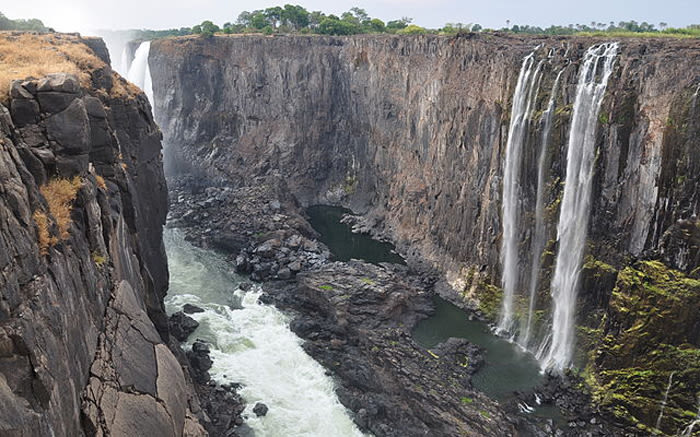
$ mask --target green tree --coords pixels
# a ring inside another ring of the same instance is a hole
[[[215,33],[220,31],[220,28],[211,21],[209,20],[205,20],[199,25],[192,29],[198,28],[196,32],[193,32],[199,34],[203,37],[208,38],[212,37]]]
[[[411,35],[422,34],[426,34],[427,30],[424,28],[413,24],[409,24],[411,25],[408,25],[404,28],[397,30],[396,34]]]
[[[269,25],[270,23],[263,11],[259,10],[253,12],[250,17],[250,27],[260,30]]]
[[[383,33],[386,31],[386,27],[385,23],[381,20],[377,18],[374,18],[369,20],[366,26],[366,29],[371,33]]]
[[[408,24],[412,22],[412,18],[404,17],[398,20],[393,20],[386,23],[386,28],[387,32],[396,33],[398,30],[406,28]]]
[[[286,4],[283,9],[281,13],[281,19],[286,25],[291,27],[296,30],[309,26],[309,12],[303,7],[298,5],[294,5]]]
[[[320,22],[317,33],[329,35],[350,35],[358,33],[358,27],[351,22],[339,19],[336,15],[329,15]]]

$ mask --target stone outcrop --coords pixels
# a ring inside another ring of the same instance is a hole
[[[168,347],[168,328],[162,301],[168,285],[168,272],[161,234],[167,209],[166,187],[162,168],[160,134],[145,96],[111,72],[103,42],[67,36],[56,37],[76,39],[75,44],[89,44],[102,58],[89,61],[99,67],[87,72],[89,84],[72,75],[62,74],[13,82],[7,107],[0,105],[0,366],[0,434],[9,436],[150,435],[205,435],[192,412],[199,409],[181,365]],[[59,199],[62,194],[45,188],[62,180],[76,190],[71,198]],[[67,214],[61,219],[55,204]]]
[[[535,202],[537,147],[541,132],[541,120],[555,76],[562,71],[546,158],[545,229],[548,240],[542,255],[537,307],[544,315],[536,330],[542,339],[550,306],[549,283],[556,252],[556,226],[565,175],[565,152],[580,60],[587,47],[607,40],[595,37],[527,37],[493,34],[455,36],[264,37],[260,36],[168,39],[152,43],[150,59],[158,121],[163,130],[168,172],[206,177],[218,186],[243,189],[262,177],[280,181],[303,207],[317,203],[347,206],[366,218],[358,226],[394,241],[413,269],[441,271],[451,286],[447,296],[494,314],[499,305],[502,171],[513,90],[523,57],[539,45],[538,59],[547,59],[523,159],[521,204],[529,212]],[[696,39],[626,38],[622,41],[598,120],[592,206],[586,264],[583,269],[579,322],[586,327],[580,331],[578,360],[585,360],[590,350],[603,350],[602,339],[623,323],[619,312],[608,309],[619,273],[639,259],[659,259],[667,267],[697,279],[700,262],[697,201],[700,170],[700,83],[700,44]],[[524,213],[520,249],[524,276],[529,265],[532,217]],[[695,411],[687,389],[677,410]],[[654,385],[659,387],[673,369],[658,368]],[[680,318],[671,318],[669,331],[680,332]],[[649,391],[645,396],[650,402],[663,394]],[[633,361],[609,365],[628,369]]]

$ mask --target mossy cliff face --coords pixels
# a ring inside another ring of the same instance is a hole
[[[166,345],[169,339],[162,301],[169,280],[161,236],[167,208],[167,197],[160,154],[160,132],[152,120],[147,98],[110,71],[107,57],[100,59],[86,48],[93,58],[81,84],[75,75],[61,74],[13,82],[7,105],[0,107],[0,435],[63,436],[94,435],[193,435],[202,430],[189,416],[187,383],[182,369]],[[103,42],[58,34],[56,38],[70,38],[78,45],[88,45],[106,56]]]
[[[668,395],[658,430],[673,436],[696,418],[700,386],[700,280],[691,278],[656,261],[641,261],[620,271],[600,332],[600,336],[588,368],[588,375],[597,401],[603,406],[609,408],[621,422],[634,424],[642,431],[652,432],[659,419],[666,390]]]

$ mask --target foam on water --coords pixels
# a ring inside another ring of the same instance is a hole
[[[324,368],[304,352],[301,340],[289,330],[289,318],[273,306],[257,303],[262,289],[256,285],[247,293],[239,288],[242,278],[232,273],[229,265],[218,254],[196,248],[186,242],[178,231],[167,229],[164,237],[169,260],[171,284],[166,303],[167,312],[177,311],[186,303],[197,305],[206,311],[190,315],[201,325],[189,339],[201,338],[212,343],[211,356],[214,362],[210,373],[217,382],[238,382],[244,386],[238,391],[246,401],[247,424],[254,430],[257,437],[268,436],[363,436],[335,395],[333,380],[325,374]],[[267,415],[259,418],[251,411],[256,402],[264,402],[269,408]]]

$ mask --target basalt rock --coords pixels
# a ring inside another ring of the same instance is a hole
[[[109,80],[100,80],[104,88],[82,85],[77,76],[61,74],[13,83],[7,104],[0,107],[0,335],[0,435],[72,436],[85,435],[134,435],[191,436],[205,433],[192,413],[198,402],[187,376],[168,346],[168,328],[162,301],[169,280],[162,238],[167,202],[161,158],[160,134],[150,114],[150,107],[144,95],[125,88],[124,82],[96,57],[89,62],[96,70],[85,70],[86,77],[107,73]],[[62,195],[41,188],[64,178],[76,189],[65,219],[66,234],[59,231],[59,214],[47,206],[48,197]],[[49,35],[45,38],[74,38],[77,45],[86,43],[78,37]],[[117,82],[122,88],[118,91],[110,87]]]

